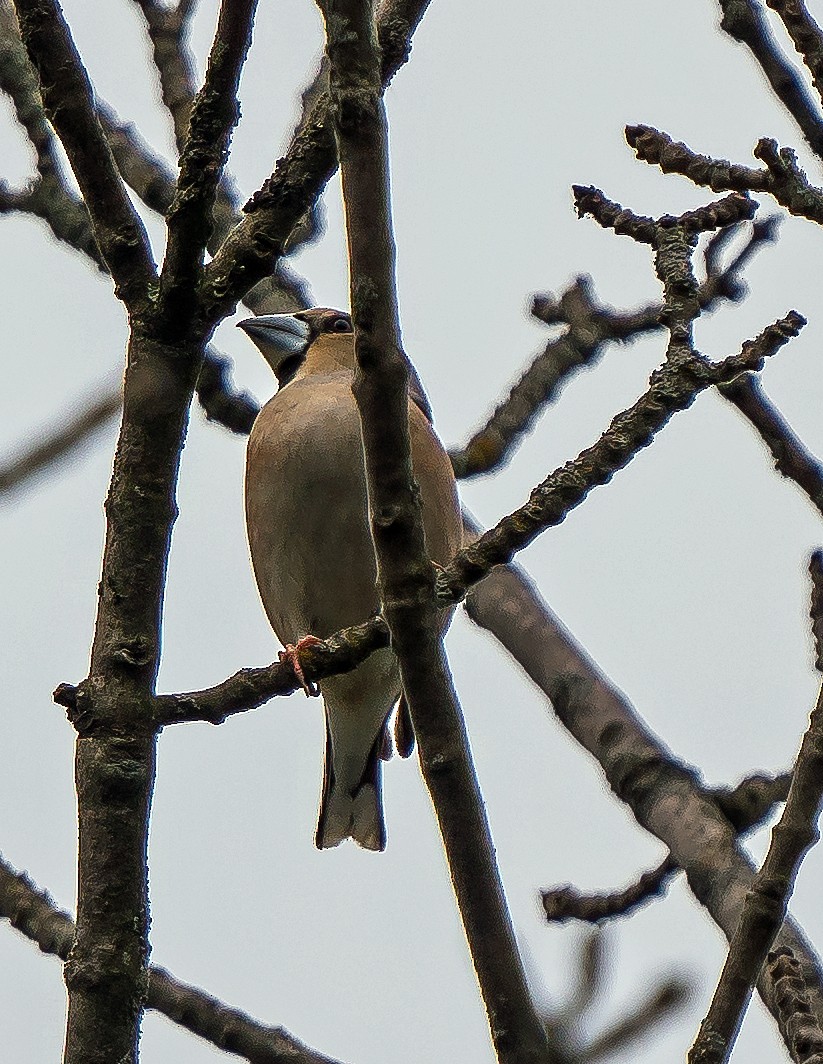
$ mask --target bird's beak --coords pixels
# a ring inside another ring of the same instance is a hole
[[[238,323],[238,327],[244,330],[260,350],[270,365],[281,384],[291,377],[304,355],[310,339],[310,329],[306,323],[293,315],[281,314],[259,316],[246,319]]]

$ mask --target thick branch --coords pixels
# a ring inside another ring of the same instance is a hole
[[[141,220],[129,200],[94,110],[92,88],[56,0],[15,0],[22,38],[39,73],[43,101],[49,117],[63,144],[92,219],[97,244],[112,276],[117,294],[132,312],[144,310],[154,276],[150,247]]]
[[[499,567],[469,592],[466,603],[470,618],[494,635],[550,700],[557,717],[577,741],[597,759],[613,792],[630,807],[638,823],[661,840],[687,874],[690,889],[729,939],[733,934],[754,875],[751,862],[736,842],[737,829],[722,812],[711,792],[704,791],[695,772],[676,760],[642,720],[626,697],[606,678],[543,601],[540,594],[518,566]],[[823,1020],[823,986],[819,960],[798,927],[789,917],[779,933],[778,943],[791,949],[800,961],[814,1018]],[[757,986],[767,1007],[778,1017],[781,1008],[771,978],[764,972]]]
[[[419,746],[422,771],[436,811],[460,911],[486,1008],[498,1060],[520,1064],[556,1059],[531,1000],[505,900],[460,708],[444,654],[434,592],[434,571],[426,550],[419,493],[413,482],[408,419],[409,366],[400,345],[394,274],[394,245],[389,205],[388,155],[378,47],[369,0],[329,0],[321,3],[326,23],[331,86],[346,213],[351,279],[351,301],[358,369],[352,386],[361,417],[368,492],[382,609],[400,667],[403,688]]]

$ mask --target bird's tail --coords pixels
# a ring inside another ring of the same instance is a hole
[[[386,844],[386,832],[382,801],[382,785],[381,752],[384,740],[383,728],[378,734],[371,750],[362,776],[353,788],[346,786],[344,781],[337,781],[334,776],[330,733],[327,724],[323,790],[315,842],[318,849],[334,847],[349,837],[364,848],[375,851],[384,851]]]

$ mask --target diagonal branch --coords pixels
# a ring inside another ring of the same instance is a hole
[[[91,217],[97,244],[115,283],[115,291],[132,313],[144,307],[154,275],[150,246],[143,226],[127,195],[104,134],[94,111],[92,88],[56,0],[15,0],[22,38],[39,73],[43,100],[46,111],[63,144]]]
[[[227,238],[205,270],[201,293],[206,320],[214,322],[229,313],[251,288],[270,273],[286,247],[293,229],[315,203],[337,167],[337,152],[333,134],[328,93],[321,93],[293,139],[285,156],[278,161],[275,171],[245,207],[246,216]],[[383,58],[381,77],[384,88],[409,55],[411,38],[430,0],[392,0],[381,5],[377,26]]]
[[[597,302],[590,278],[580,276],[558,299],[547,294],[535,296],[532,303],[532,315],[549,325],[564,323],[568,330],[558,338],[549,340],[544,349],[530,364],[504,400],[498,405],[484,426],[474,433],[464,447],[449,452],[457,478],[466,478],[489,474],[506,465],[516,448],[549,403],[555,401],[563,384],[583,367],[597,365],[607,344],[629,342],[639,336],[663,328],[661,303],[651,304],[632,311],[616,311]],[[719,263],[720,245],[734,232],[731,226],[712,237],[704,253],[706,272],[697,294],[703,312],[712,310],[722,301],[740,299],[746,293],[740,271],[760,247],[774,239],[777,217],[755,222],[743,247],[722,268]]]
[[[403,688],[419,746],[421,769],[437,815],[457,900],[484,1001],[497,1058],[510,1064],[535,1064],[558,1059],[532,1003],[505,899],[460,708],[446,661],[434,592],[434,571],[426,549],[420,499],[412,473],[408,413],[409,363],[401,349],[394,272],[394,246],[389,195],[387,131],[383,104],[379,53],[370,0],[321,0],[328,38],[331,90],[345,204],[350,268],[351,303],[357,361],[353,390],[360,415],[381,605],[399,664]]]
[[[529,501],[459,553],[454,561],[438,575],[438,594],[442,602],[460,601],[468,587],[480,580],[492,567],[508,561],[547,528],[556,526],[598,486],[606,483],[652,441],[675,413],[689,407],[700,392],[712,385],[727,383],[746,370],[761,368],[764,359],[774,354],[804,326],[806,320],[794,311],[765,329],[758,338],[743,344],[741,352],[713,365],[697,357],[680,364],[667,363],[652,375],[649,388],[631,408],[617,415],[598,441],[564,466],[557,469],[532,491]]]
[[[336,1064],[333,1060],[306,1047],[282,1028],[263,1025],[240,1010],[234,1009],[197,988],[186,985],[162,968],[151,966],[148,973],[147,1007],[160,1012],[179,1025],[223,1050],[245,1058],[253,1064]],[[15,872],[0,855],[0,919],[6,919],[23,935],[37,944],[41,951],[66,961],[76,930],[70,916],[56,907],[49,895],[35,886],[27,875]]]
[[[544,601],[534,585],[517,565],[499,566],[469,592],[466,605],[470,618],[497,638],[550,701],[557,718],[581,746],[596,759],[616,796],[626,803],[641,826],[661,840],[686,874],[690,889],[728,939],[732,937],[755,873],[750,859],[737,843],[737,816],[732,824],[712,793],[704,790],[695,771],[678,761],[648,727],[624,694],[607,679]],[[791,950],[802,967],[812,1018],[823,1021],[823,976],[820,961],[800,929],[789,916],[778,934],[778,944]],[[783,1007],[770,973],[762,973],[757,986],[765,1004],[776,1017]],[[467,525],[467,535],[477,534],[477,529]]]
[[[0,466],[0,497],[18,490],[28,480],[62,458],[81,444],[87,441],[91,435],[114,418],[121,408],[121,389],[118,382],[118,387],[105,390],[103,395],[64,416],[57,419],[57,428],[52,426],[37,435],[37,442],[22,450]]]
[[[688,1058],[689,1064],[725,1064],[731,1054],[753,987],[786,914],[802,860],[809,849],[820,838],[817,824],[823,805],[823,690],[822,686],[796,761],[784,811],[772,832],[769,850],[746,898],[738,924],[730,941],[728,955],[710,1006]],[[823,613],[823,552],[818,551],[812,557],[810,568],[813,583],[812,608],[814,626],[819,628]],[[822,649],[818,646],[817,655],[820,661]]]
[[[766,0],[767,5],[778,14],[810,74],[821,101],[823,101],[823,33],[807,9],[803,0]]]
[[[251,32],[257,0],[223,0],[204,84],[192,106],[188,135],[180,160],[180,171],[174,198],[167,216],[168,238],[166,255],[160,278],[160,315],[168,323],[174,322],[184,336],[195,307],[195,285],[200,273],[212,226],[211,214],[216,193],[226,162],[230,137],[239,116],[237,94],[242,67],[251,43]]]
[[[756,0],[719,0],[722,16],[720,27],[733,39],[747,46],[764,73],[775,95],[781,102],[800,128],[812,149],[823,159],[823,119],[802,78],[792,63],[788,61],[771,33],[765,14]]]

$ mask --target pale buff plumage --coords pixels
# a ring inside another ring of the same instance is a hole
[[[368,619],[378,608],[374,552],[368,526],[365,474],[359,418],[351,389],[355,360],[350,318],[341,312],[320,308],[296,315],[263,317],[241,323],[275,370],[282,387],[256,419],[249,441],[246,478],[246,513],[251,556],[262,601],[275,633],[284,644],[294,644],[309,634],[323,638],[342,628]],[[383,850],[386,836],[382,807],[380,760],[388,717],[402,692],[395,656],[387,648],[374,654],[352,672],[324,679],[320,685],[325,707],[326,741],[324,782],[316,842],[321,849],[351,837],[366,849]],[[427,545],[434,562],[446,564],[461,544],[461,520],[450,462],[429,422],[428,405],[415,379],[409,406],[410,433],[415,474],[421,493]]]

